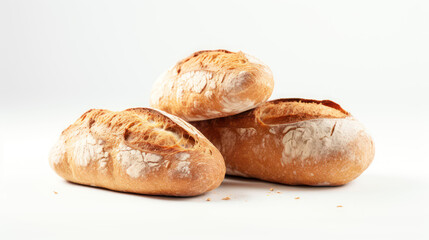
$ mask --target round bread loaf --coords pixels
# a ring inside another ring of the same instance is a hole
[[[118,112],[114,112],[106,110],[91,110],[82,115],[76,122],[63,131],[58,142],[52,149],[49,159],[51,167],[62,177],[71,182],[105,188],[118,191],[156,195],[187,196],[198,195],[211,190],[219,186],[224,178],[225,172],[224,161],[219,151],[196,129],[181,119],[154,109],[144,108],[136,108]]]
[[[151,106],[165,111],[178,116],[188,121],[203,120],[228,116],[240,113],[253,108],[259,104],[266,101],[271,95],[274,85],[272,73],[268,66],[255,58],[242,52],[232,52],[224,50],[213,50],[209,51],[199,51],[179,62],[161,76],[154,84],[151,94]]]
[[[346,184],[359,176],[370,164],[374,157],[374,145],[372,139],[365,129],[363,125],[337,104],[328,100],[321,101],[304,99],[280,99],[264,103],[254,109],[238,115],[217,119],[196,122],[192,122],[221,152],[226,162],[227,174],[245,177],[250,177],[275,182],[293,185],[332,186]]]

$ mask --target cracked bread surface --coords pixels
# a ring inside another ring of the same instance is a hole
[[[180,61],[170,69],[159,77],[153,86],[150,101],[152,107],[162,110],[180,117],[188,121],[204,120],[234,115],[255,107],[269,98],[273,90],[274,84],[272,73],[269,67],[256,58],[242,52],[232,52],[225,50],[208,50],[197,52]]]
[[[234,116],[203,121],[192,122],[220,151],[224,157],[227,169],[227,174],[260,179],[268,181],[294,185],[333,186],[346,184],[359,176],[370,164],[374,157],[375,150],[373,141],[363,125],[337,104],[328,100],[321,101],[301,98],[273,100],[262,104],[256,108]]]
[[[223,158],[217,149],[195,128],[181,119],[158,110],[147,108],[135,108],[117,112],[99,109],[90,110],[81,116],[78,120],[63,131],[58,141],[52,149],[49,157],[50,165],[60,176],[69,181],[81,184],[107,188],[112,190],[145,194],[158,195],[189,196],[198,195],[218,187],[224,178],[225,170]]]

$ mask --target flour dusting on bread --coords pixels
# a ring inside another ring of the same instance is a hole
[[[224,128],[223,129],[219,129],[220,133],[220,138],[221,136],[220,143],[220,148],[218,145],[217,147],[221,149],[221,152],[229,153],[233,151],[235,148],[235,144],[237,140],[237,137],[235,133],[232,129]]]
[[[210,119],[229,116],[248,110],[265,101],[270,97],[274,85],[272,73],[268,66],[257,60],[240,52],[232,52],[224,50],[210,50],[196,52],[184,59],[176,63],[176,65],[165,73],[155,82],[151,95],[151,106],[158,109],[164,110],[172,114],[180,117],[187,121],[194,121]]]
[[[278,127],[281,128],[284,135],[282,139],[284,147],[281,160],[283,165],[289,164],[293,161],[299,161],[299,163],[303,165],[308,164],[318,164],[320,159],[324,159],[331,154],[341,152],[348,153],[345,147],[346,146],[362,134],[366,132],[362,124],[355,120],[347,118],[348,119],[322,119],[315,119],[292,123]],[[353,162],[354,159],[354,154],[350,152],[348,159]],[[308,159],[312,159],[312,161],[307,161]]]
[[[55,144],[52,148],[49,155],[49,162],[52,168],[53,167],[55,163],[56,164],[60,163],[61,159],[63,158],[66,151],[65,145],[66,145],[65,139],[63,135],[61,135]]]
[[[185,152],[180,152],[182,153],[177,153],[176,156],[177,159],[181,161],[182,161],[186,160],[190,158],[190,154]]]
[[[240,71],[237,76],[229,78],[228,81],[225,82],[225,86],[224,88],[227,92],[236,94],[244,90],[245,90],[246,84],[247,84],[249,83],[247,82],[252,80],[252,77],[250,73],[246,71]]]
[[[236,130],[238,134],[241,138],[248,138],[253,136],[257,134],[257,132],[255,128],[237,128]]]
[[[346,184],[360,175],[370,164],[374,157],[374,143],[362,124],[356,120],[346,111],[334,102],[327,100],[320,101],[316,100],[295,98],[291,99],[278,99],[264,103],[252,110],[234,116],[197,122],[192,123],[218,148],[224,157],[228,174],[235,175],[245,174],[251,177],[269,181],[295,185],[305,184],[303,185],[333,186]]]
[[[177,165],[176,170],[179,176],[182,177],[187,177],[189,176],[191,172],[190,167],[190,162],[186,161],[181,161],[177,163]]]
[[[159,155],[152,153],[148,153],[137,150],[125,145],[124,143],[121,143],[118,148],[117,156],[119,161],[124,169],[125,169],[127,174],[131,177],[136,178],[144,176],[147,171],[151,171],[156,170],[162,165],[162,161],[163,157]]]
[[[105,167],[105,163],[108,157],[108,153],[104,151],[104,140],[98,140],[93,137],[91,133],[87,132],[88,133],[78,135],[74,143],[72,157],[77,165],[84,167],[88,166],[91,162],[95,162],[102,163],[98,165],[101,168]]]
[[[204,94],[205,97],[209,99],[213,97],[213,92],[209,90],[210,91],[206,91]]]
[[[238,111],[243,111],[243,112],[252,108],[255,107],[255,102],[250,99],[240,99],[234,96],[230,97],[224,97],[221,102],[222,107],[223,105],[222,112],[229,113],[234,113]]]
[[[182,74],[178,79],[177,84],[180,86],[184,86],[184,89],[195,93],[201,93],[208,83],[213,77],[213,73],[212,72],[200,70],[201,71],[190,71]]]
[[[108,188],[114,190],[147,194],[185,196],[199,195],[220,185],[225,173],[225,166],[222,156],[214,146],[195,128],[181,119],[158,110],[147,108],[133,108],[118,112],[99,109],[93,109],[86,112],[73,124],[63,131],[59,140],[52,149],[49,159],[51,166],[60,176],[69,181],[87,185]],[[204,176],[204,182],[193,177],[198,165],[198,175]]]

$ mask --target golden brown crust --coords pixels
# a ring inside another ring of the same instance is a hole
[[[227,174],[257,178],[269,181],[293,185],[304,185],[329,186],[340,185],[350,182],[361,174],[370,164],[374,156],[374,147],[372,139],[361,124],[334,102],[302,99],[280,99],[265,103],[254,109],[234,116],[204,121],[192,122],[220,151],[224,157],[227,168]]]
[[[120,191],[131,192],[145,194],[183,196],[191,196],[198,195],[216,188],[222,182],[225,172],[225,168],[222,156],[216,148],[197,130],[184,121],[180,119],[157,110],[146,108],[134,108],[119,112],[96,109],[88,111],[62,133],[59,141],[51,152],[50,159],[51,166],[57,173],[68,181]]]
[[[241,52],[232,52],[224,50],[210,50],[197,52],[179,62],[173,67],[159,78],[153,87],[151,95],[151,106],[165,111],[178,116],[188,121],[209,119],[233,115],[250,109],[267,100],[270,96],[274,87],[273,77],[270,69],[263,63],[249,55]]]
[[[319,118],[344,118],[350,115],[337,104],[329,100],[324,100],[322,101],[296,98],[294,99],[280,99],[268,102],[262,105],[255,110],[255,116],[261,121],[266,124],[283,124]]]

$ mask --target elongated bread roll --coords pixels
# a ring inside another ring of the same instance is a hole
[[[228,116],[242,112],[255,107],[269,98],[273,90],[274,84],[272,73],[268,66],[255,58],[242,52],[232,52],[224,50],[213,50],[209,51],[200,51],[179,62],[169,70],[159,77],[153,87],[151,95],[151,106],[165,111],[178,116],[188,121],[203,120]]]
[[[254,109],[234,116],[204,121],[192,122],[221,152],[226,162],[227,174],[239,176],[256,178],[269,181],[293,185],[333,186],[346,184],[360,175],[369,165],[373,159],[375,150],[373,142],[363,125],[337,104],[327,100],[321,101],[302,99],[280,99],[265,103]]]
[[[189,196],[198,195],[218,187],[221,183],[225,174],[225,167],[223,159],[218,150],[197,130],[183,120],[157,110],[145,108],[135,108],[119,112],[114,112],[106,110],[91,110],[82,115],[76,122],[63,131],[58,142],[52,149],[49,159],[51,166],[60,176],[69,181],[81,184],[95,186],[120,191],[156,195]]]

